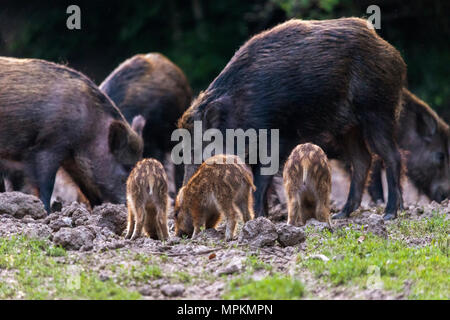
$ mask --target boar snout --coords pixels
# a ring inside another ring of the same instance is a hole
[[[431,199],[439,203],[448,198],[449,198],[450,194],[450,186],[448,182],[447,184],[434,186],[432,188]]]

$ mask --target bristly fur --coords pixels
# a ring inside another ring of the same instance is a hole
[[[182,70],[166,57],[159,53],[149,53],[147,54],[138,54],[121,63],[100,85],[100,89],[104,92],[113,100],[123,113],[128,122],[131,123],[135,117],[141,115],[145,120],[141,133],[144,143],[143,158],[153,158],[163,163],[165,159],[166,154],[171,152],[175,142],[171,141],[171,136],[176,127],[177,122],[192,101],[192,91],[188,81]],[[175,187],[180,188],[183,177],[183,165],[175,165]]]
[[[311,142],[321,146],[328,154],[331,150],[342,150],[342,156],[351,161],[353,188],[339,217],[346,217],[359,206],[370,166],[371,152],[380,156],[391,172],[389,184],[392,188],[389,192],[391,201],[386,207],[386,214],[391,217],[395,215],[402,202],[400,186],[400,155],[395,139],[396,120],[401,108],[401,93],[406,77],[406,66],[399,52],[367,26],[366,20],[357,18],[344,18],[332,20],[308,21],[293,19],[252,37],[237,51],[222,71],[199,97],[192,104],[179,121],[179,127],[191,130],[194,121],[202,120],[204,130],[215,127],[224,133],[226,129],[279,129],[279,159],[282,164],[298,143]],[[255,201],[255,213],[259,216],[266,215],[267,193],[272,177],[261,175],[262,162],[251,164],[256,186]],[[185,183],[193,174],[192,167],[185,166]]]
[[[313,144],[308,143],[299,145],[293,150],[284,167],[283,178],[288,204],[288,224],[297,225],[299,224],[304,225],[308,219],[313,218],[322,222],[328,222],[331,227],[330,216],[329,199],[331,191],[331,171],[328,162],[327,157],[321,148]]]
[[[400,115],[398,133],[398,142],[399,146],[402,150],[402,170],[418,190],[422,194],[426,195],[432,200],[439,202],[450,196],[450,132],[448,124],[436,114],[427,103],[421,100],[407,89],[403,88],[402,94],[403,108]],[[372,200],[376,203],[384,202],[384,197],[381,177],[382,161],[378,157],[373,160],[370,182],[368,186],[368,190]]]
[[[22,176],[36,189],[47,210],[50,211],[50,200],[57,170],[62,166],[78,185],[93,207],[105,201],[120,203],[125,202],[125,180],[128,173],[123,167],[135,164],[142,157],[142,140],[131,128],[120,111],[106,94],[105,96],[93,82],[82,74],[65,66],[38,59],[21,59],[0,57],[0,118],[2,122],[0,128],[0,161],[20,162],[23,167]],[[0,171],[0,176],[6,174]]]
[[[138,163],[132,171],[127,181],[127,195],[128,221],[126,234],[125,238],[133,240],[140,236],[144,232],[153,239],[166,240],[169,235],[167,221],[168,199],[168,187],[167,176],[161,163],[154,159],[144,159]]]
[[[177,197],[175,207],[175,231],[178,236],[185,235],[194,236],[199,232],[201,227],[214,228],[223,216],[227,218],[226,240],[231,240],[234,235],[237,219],[240,214],[245,222],[253,218],[253,192],[255,188],[251,171],[238,157],[231,155],[217,155],[206,160],[188,182],[180,191]]]

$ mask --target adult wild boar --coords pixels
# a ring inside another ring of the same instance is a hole
[[[396,218],[397,209],[403,204],[400,186],[400,155],[394,137],[397,116],[400,108],[401,91],[405,81],[406,69],[405,63],[397,50],[377,35],[373,29],[369,29],[365,20],[353,17],[333,20],[313,21],[291,20],[259,34],[250,39],[238,50],[224,69],[209,86],[192,104],[179,121],[179,127],[193,131],[194,121],[201,120],[203,129],[216,128],[224,132],[226,128],[254,128],[279,129],[279,157],[282,164],[297,143],[311,142],[322,147],[327,136],[334,139],[345,152],[352,165],[352,179],[349,195],[345,206],[334,218],[348,217],[360,204],[371,160],[371,156],[368,147],[386,163],[389,189],[389,197],[385,212],[385,219]],[[271,175],[262,175],[260,170],[263,165],[260,161],[252,166],[256,189],[255,196],[255,212],[259,217],[267,212],[266,191],[272,179]],[[186,164],[184,184],[192,176],[198,165]]]
[[[163,163],[166,154],[170,152],[173,145],[170,138],[172,133],[176,128],[176,123],[183,113],[189,107],[192,97],[192,92],[187,79],[181,69],[160,53],[137,54],[120,65],[105,79],[99,88],[110,97],[122,112],[127,120],[131,124],[134,117],[141,114],[145,119],[145,123],[142,133],[144,144],[143,158],[154,158]],[[183,178],[183,166],[179,165],[175,167],[176,185],[180,188]]]
[[[142,155],[142,140],[130,127],[120,112],[111,100],[99,90],[97,86],[85,76],[67,67],[38,59],[20,59],[0,57],[0,163],[15,164],[14,170],[21,169],[30,184],[36,188],[47,210],[50,210],[50,200],[57,170],[61,166],[67,171],[93,205],[106,201],[125,204],[125,182],[131,168]]]
[[[420,193],[424,194],[432,200],[440,202],[450,196],[450,131],[449,127],[427,104],[404,87],[403,92],[403,108],[399,119],[398,142],[401,149],[405,150],[406,160],[407,175]],[[374,202],[384,202],[381,174],[382,163],[378,158],[373,164],[370,182],[368,188],[369,193]]]

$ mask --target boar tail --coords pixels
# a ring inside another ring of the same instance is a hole
[[[155,183],[154,178],[151,174],[148,178],[149,179],[148,183],[149,181],[148,185],[149,189],[149,195],[152,195],[153,193],[154,181]]]
[[[302,176],[303,185],[307,184],[306,183],[307,178],[308,174],[308,168],[306,165],[303,169],[303,178]]]

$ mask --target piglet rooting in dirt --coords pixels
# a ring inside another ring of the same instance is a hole
[[[331,226],[329,201],[331,190],[331,173],[326,154],[319,146],[309,143],[299,145],[293,150],[284,167],[283,176],[284,185],[288,201],[288,219],[287,223],[292,225],[305,224],[310,218],[314,218],[319,221],[326,222]]]
[[[144,232],[153,239],[166,240],[169,236],[168,226],[167,222],[168,198],[168,187],[167,176],[161,163],[154,159],[144,159],[138,163],[131,173],[127,181],[127,203],[128,211],[127,230],[125,238],[133,240],[140,236]]]
[[[232,155],[217,155],[206,160],[199,168],[195,174],[179,192],[176,200],[175,209],[175,232],[177,236],[187,235],[194,236],[199,233],[201,227],[214,228],[218,223],[222,216],[226,217],[227,221],[225,237],[227,241],[233,239],[236,227],[237,217],[241,214],[245,223],[253,218],[254,214],[253,209],[253,192],[255,188],[252,174],[248,167],[241,161],[239,157]]]

